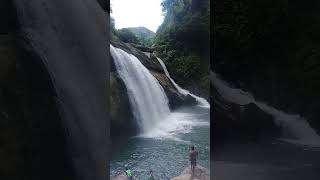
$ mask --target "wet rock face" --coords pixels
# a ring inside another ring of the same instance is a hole
[[[17,179],[42,179],[49,174],[53,175],[44,179],[61,179],[65,178],[72,179],[72,170],[67,156],[66,143],[64,137],[64,133],[55,100],[55,94],[47,73],[43,67],[39,64],[40,59],[27,50],[19,43],[19,38],[12,32],[9,34],[1,34],[0,37],[0,125],[0,170],[1,178],[14,180]]]
[[[152,71],[153,76],[155,77],[163,88],[169,100],[169,105],[171,109],[175,109],[181,106],[186,105],[194,105],[198,102],[195,100],[196,99],[189,95],[186,96],[179,93],[165,74],[157,72]]]
[[[127,94],[127,90],[125,85],[123,81],[121,79],[115,72],[111,72],[110,76],[111,94],[110,100],[111,104],[110,116],[111,116],[111,137],[118,136],[120,131],[122,135],[126,135],[128,136],[136,133],[137,127],[137,126],[133,119],[133,115],[131,110],[129,98]]]
[[[126,44],[118,42],[112,42],[112,45],[125,51],[128,53],[132,54],[137,57],[146,68],[148,68],[152,75],[158,80],[160,84],[163,88],[169,100],[169,105],[171,109],[174,109],[183,105],[192,105],[196,104],[196,102],[195,98],[194,98],[189,95],[187,96],[180,94],[171,82],[169,78],[165,75],[165,73],[157,59],[155,55],[150,53],[150,56],[148,56],[143,52],[128,44]],[[111,62],[111,71],[116,71],[115,69],[114,62]]]
[[[115,129],[114,132],[120,132],[119,129],[121,129],[121,132],[128,132],[127,136],[128,135],[136,132],[137,126],[133,119],[129,99],[125,85],[121,79],[117,74],[114,62],[111,56],[111,73],[110,77],[111,83],[111,124],[112,128],[110,129]],[[150,72],[158,81],[163,88],[168,98],[170,108],[173,109],[177,108],[183,105],[193,105],[197,103],[195,99],[189,95],[186,96],[179,93],[165,73],[157,59],[155,55],[150,52],[147,56],[145,53],[129,44],[125,44],[120,42],[111,42],[112,45],[125,51],[130,54],[132,54],[138,58],[141,62]]]
[[[11,43],[6,42],[0,45],[6,48],[0,54],[4,56],[9,63],[4,65],[9,67],[7,72],[1,73],[0,102],[0,140],[0,169],[1,179],[30,179],[34,180],[43,179],[105,179],[105,162],[108,152],[106,134],[108,129],[106,121],[108,112],[107,105],[105,72],[107,68],[106,58],[106,50],[109,34],[104,30],[107,26],[105,16],[96,1],[55,1],[30,0],[26,1],[12,1],[6,0],[0,2],[1,12],[1,40],[4,33],[13,37]],[[19,17],[19,21],[10,14],[16,10]],[[10,11],[7,2],[13,3],[14,10]],[[20,25],[16,29],[15,24]],[[21,40],[24,44],[20,44]]]
[[[155,56],[152,56],[149,58],[140,50],[132,46],[132,45],[119,42],[112,41],[111,44],[115,47],[119,48],[125,51],[130,54],[132,54],[140,60],[143,65],[151,71],[161,72],[164,73],[164,71],[161,66],[159,62],[157,60]]]
[[[276,137],[281,135],[281,128],[275,124],[273,117],[263,111],[258,107],[252,103],[245,105],[240,105],[229,102],[223,98],[213,86],[211,88],[212,100],[214,109],[213,116],[213,136],[215,140],[215,143],[223,142],[224,139],[243,138],[248,138],[252,140],[261,138],[265,138]]]
[[[43,67],[39,64],[40,60],[37,56],[27,49],[20,36],[18,36],[19,28],[14,5],[12,1],[8,0],[0,1],[0,18],[1,22],[0,27],[0,160],[0,173],[1,179],[19,180],[22,179],[72,179],[72,170],[68,161],[65,142],[63,136],[64,134],[59,115],[55,102],[54,93],[48,75]]]

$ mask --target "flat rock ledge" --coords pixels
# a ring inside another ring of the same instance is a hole
[[[208,169],[201,166],[196,166],[196,168],[194,173],[192,176],[192,172],[190,167],[188,167],[183,171],[181,175],[170,179],[173,180],[210,180],[210,171]]]
[[[210,180],[210,171],[206,168],[198,165],[195,170],[195,172],[193,176],[192,175],[191,168],[189,167],[185,168],[183,172],[182,172],[180,176],[174,177],[170,179],[173,180]],[[123,173],[122,173],[115,176],[110,179],[112,180],[128,180],[127,176]],[[135,176],[134,180],[138,180],[137,176],[136,178]]]

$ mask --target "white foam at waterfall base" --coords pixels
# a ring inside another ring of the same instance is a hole
[[[161,59],[157,57],[158,60],[164,70],[166,75],[170,80],[174,86],[178,91],[180,93],[184,95],[188,95],[188,94],[195,98],[199,105],[199,106],[207,108],[210,108],[210,104],[203,98],[197,96],[191,93],[187,90],[182,88],[177,84],[176,83],[171,77],[167,69],[165,64]]]
[[[177,137],[177,135],[190,133],[193,128],[196,127],[206,126],[210,126],[209,122],[207,121],[200,121],[201,117],[199,117],[203,114],[194,112],[190,109],[190,111],[187,107],[186,109],[173,112],[165,119],[160,122],[155,128],[148,132],[140,135],[140,137],[150,138],[163,139],[171,139],[176,141],[185,142],[186,142]]]
[[[277,109],[262,102],[256,101],[254,97],[249,93],[237,88],[233,88],[226,82],[219,78],[216,73],[212,72],[210,75],[211,81],[216,89],[217,88],[218,93],[225,99],[230,102],[241,105],[245,105],[251,103],[256,104],[260,109],[274,117],[275,123],[279,125],[283,129],[284,133],[282,140],[293,143],[298,144],[314,146],[320,146],[320,136],[316,132],[304,118],[299,115],[295,114],[289,114]]]
[[[112,57],[113,57],[117,72],[126,85],[127,91],[131,105],[132,110],[141,132],[143,133],[155,127],[157,123],[166,118],[170,113],[167,96],[165,94],[163,89],[156,79],[151,74],[142,64],[136,57],[118,48],[114,48],[111,44],[110,49]]]
[[[139,137],[162,139],[170,139],[178,141],[183,141],[175,135],[189,133],[191,129],[196,126],[209,126],[209,123],[200,121],[198,117],[201,115],[187,110],[171,112],[168,105],[168,99],[162,87],[157,80],[141,62],[134,56],[118,48],[116,48],[110,45],[111,56],[113,57],[117,72],[125,84],[133,113],[141,132]]]

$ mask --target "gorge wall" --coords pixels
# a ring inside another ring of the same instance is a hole
[[[318,109],[320,100],[319,92],[320,88],[320,84],[319,79],[320,75],[319,52],[320,39],[318,33],[320,29],[319,22],[319,1],[314,1],[302,4],[284,0],[278,1],[259,0],[259,1],[250,0],[242,1],[237,0],[235,1],[214,1],[214,6],[212,22],[214,31],[214,35],[213,52],[214,60],[211,64],[211,69],[220,74],[228,81],[239,87],[255,94],[256,98],[289,112],[302,114],[316,129],[320,130],[320,124],[318,120],[320,116]]]
[[[108,67],[108,35],[106,21],[108,17],[97,1],[29,1],[1,1],[0,6],[1,10],[0,41],[1,70],[0,79],[0,129],[0,155],[1,159],[0,166],[0,173],[6,179],[75,179],[79,180],[90,179],[104,179],[108,177],[107,167],[108,141],[107,136],[108,126],[107,122],[108,114],[108,95],[107,90],[108,80],[105,75]]]
[[[46,69],[41,62],[40,57],[31,50],[21,33],[18,19],[15,7],[12,1],[2,1],[0,4],[0,17],[1,21],[0,30],[0,110],[0,155],[1,159],[0,166],[0,173],[2,178],[7,179],[35,179],[47,177],[46,179],[60,179],[62,176],[70,180],[74,177],[71,161],[68,157],[66,142],[57,106],[55,100],[56,94],[53,87],[53,84]],[[46,175],[52,173],[49,178]],[[55,173],[51,172],[54,168]]]

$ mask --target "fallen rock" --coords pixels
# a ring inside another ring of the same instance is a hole
[[[195,169],[195,171],[192,175],[192,171],[190,167],[187,167],[181,174],[181,175],[170,179],[173,180],[209,180],[210,178],[210,171],[206,168],[198,165]]]
[[[119,174],[113,177],[111,177],[111,180],[128,180],[128,177],[124,174],[126,173],[122,173],[120,174]],[[134,177],[133,180],[138,180],[138,178]]]

